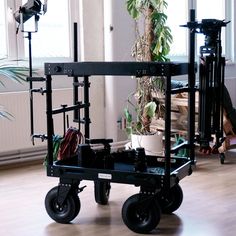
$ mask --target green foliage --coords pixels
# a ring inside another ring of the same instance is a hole
[[[170,61],[167,57],[170,51],[170,46],[173,40],[170,29],[166,24],[167,19],[167,15],[164,12],[168,5],[166,1],[164,0],[128,0],[126,1],[127,9],[131,17],[137,21],[140,17],[148,17],[145,15],[148,8],[152,9],[151,19],[152,23],[152,32],[154,37],[151,45],[152,61]]]
[[[29,69],[25,67],[14,66],[6,65],[0,65],[0,76],[6,77],[7,78],[15,82],[21,83],[26,81],[26,76],[29,71]],[[1,80],[0,83],[4,86],[3,82]]]
[[[153,118],[155,116],[155,112],[157,107],[156,103],[152,101],[152,102],[147,103],[144,108],[144,112],[149,118]]]
[[[53,138],[53,161],[57,161],[59,149],[60,149],[60,146],[63,139],[63,137],[59,135],[54,135]],[[46,166],[47,166],[47,161],[48,155],[46,155],[43,165]]]
[[[129,111],[128,108],[125,108],[124,110],[124,114],[127,122],[130,123],[132,122],[132,116]]]
[[[26,77],[29,72],[29,69],[25,67],[14,66],[7,64],[2,64],[4,65],[0,65],[0,85],[5,86],[3,82],[1,81],[1,77],[4,77],[13,81],[21,84],[26,81]],[[0,118],[5,118],[11,120],[12,120],[13,117],[9,112],[5,111],[3,106],[0,106]],[[2,60],[1,58],[0,60]]]
[[[127,10],[130,15],[136,22],[136,41],[132,50],[132,55],[135,57],[136,61],[150,61],[165,62],[170,60],[167,57],[170,51],[170,46],[173,40],[170,28],[166,25],[167,17],[165,11],[168,5],[166,0],[126,0],[126,4]],[[132,121],[132,117],[127,107],[125,110],[125,116],[127,124],[127,130],[129,134],[132,132],[146,134],[151,133],[150,126],[151,122],[155,115],[158,117],[163,117],[163,111],[161,102],[157,100],[156,95],[164,90],[164,79],[161,77],[142,77],[137,79],[137,89],[134,95],[136,101],[135,105],[131,103],[128,97],[128,105],[132,105],[132,107],[136,112],[136,121]],[[144,27],[140,27],[139,23],[144,23]],[[143,32],[140,35],[140,28]]]
[[[127,9],[132,18],[135,19],[139,18],[140,14],[139,7],[140,9],[140,5],[142,1],[138,0],[127,0]]]
[[[128,135],[131,135],[132,131],[132,116],[128,108],[125,108],[124,110],[124,114],[126,121],[126,131]]]
[[[129,135],[133,133],[140,134],[140,133],[145,134],[147,133],[146,126],[145,128],[145,123],[143,122],[142,121],[143,116],[148,117],[146,118],[150,119],[154,118],[156,114],[157,106],[156,102],[153,101],[149,102],[144,106],[143,112],[141,111],[136,110],[137,114],[137,118],[136,122],[133,121],[133,117],[128,106],[124,110],[124,116],[126,120],[126,133]],[[130,105],[134,106],[135,105],[129,102]]]

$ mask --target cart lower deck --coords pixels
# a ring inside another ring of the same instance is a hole
[[[185,158],[175,157],[171,158],[171,169],[170,176],[166,176],[165,169],[165,162],[163,162],[163,157],[147,156],[147,162],[146,169],[142,172],[135,170],[136,166],[128,160],[126,163],[119,160],[114,162],[111,169],[85,168],[79,165],[77,155],[67,160],[57,161],[51,166],[47,166],[48,175],[54,177],[60,177],[60,184],[49,191],[45,199],[46,210],[51,218],[60,223],[68,223],[77,216],[80,210],[80,199],[78,195],[86,186],[80,187],[82,180],[89,180],[94,181],[94,195],[96,203],[104,205],[108,204],[110,191],[111,187],[111,183],[118,183],[135,185],[136,187],[140,187],[140,191],[126,200],[122,208],[122,217],[125,224],[133,231],[139,233],[147,233],[154,229],[158,224],[161,217],[161,213],[171,213],[179,208],[183,200],[183,193],[178,181],[192,173],[191,167],[192,165],[189,158]]]
[[[165,165],[164,158],[160,156],[147,156],[147,166],[145,171],[135,171],[135,164],[130,161],[125,161],[129,163],[118,161],[114,161],[112,169],[96,168],[86,168],[79,165],[77,157],[73,157],[68,160],[56,161],[53,166],[48,166],[48,175],[55,177],[68,178],[80,180],[105,180],[110,182],[114,182],[128,184],[133,184],[139,186],[149,186],[153,185],[154,188],[158,187],[163,188],[162,184],[166,176],[165,169]],[[174,157],[170,159],[172,163],[170,171],[170,188],[177,183],[186,176],[191,175],[191,168],[192,164],[189,158],[178,157]]]

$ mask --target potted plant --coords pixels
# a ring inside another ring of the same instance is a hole
[[[135,21],[136,40],[132,49],[132,54],[136,61],[150,61],[165,62],[170,60],[167,57],[170,50],[170,45],[172,42],[172,37],[170,28],[166,24],[167,16],[165,12],[168,3],[164,0],[127,0],[126,2],[128,11],[130,15]],[[129,96],[125,111],[126,125],[128,134],[142,135],[149,136],[149,135],[156,136],[159,134],[158,130],[152,129],[151,124],[154,117],[160,118],[164,118],[163,103],[163,98],[164,78],[160,77],[146,77],[135,78],[137,79],[137,86],[136,91],[132,94],[134,98],[133,100]],[[136,120],[133,121],[131,109],[129,108],[134,108],[136,115]],[[158,138],[162,141],[162,136]],[[133,147],[137,145],[132,145]]]
[[[21,83],[26,81],[26,76],[29,71],[29,69],[25,67],[16,66],[14,65],[3,64],[1,65],[0,66],[0,85],[5,86],[3,82],[1,81],[1,77],[4,77],[18,83]],[[6,111],[2,105],[1,104],[0,107],[0,118],[5,118],[10,119],[14,117],[7,111]]]

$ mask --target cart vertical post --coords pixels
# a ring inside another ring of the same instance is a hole
[[[171,143],[170,139],[171,135],[171,85],[170,66],[168,66],[168,69],[165,87],[165,187],[168,192],[170,188],[170,171],[171,165],[170,167],[171,151]]]
[[[90,107],[89,98],[89,86],[90,88],[89,76],[84,76],[84,105],[85,103],[84,114],[85,129],[84,133],[85,131],[85,139],[89,139],[90,137],[90,118],[89,105]]]
[[[74,40],[73,38],[74,46],[74,62],[78,62],[78,38],[77,23],[74,23]],[[77,83],[78,83],[78,76],[74,76],[73,79],[74,86],[73,93],[73,100],[75,106],[78,101],[78,87],[74,85]],[[75,110],[74,113],[74,120],[77,120],[78,122],[79,117],[78,110]]]
[[[189,129],[188,136],[188,142],[190,146],[189,152],[189,156],[192,162],[194,162],[195,155],[194,151],[195,127],[195,80],[195,30],[194,30],[190,27],[189,32],[190,30],[189,37],[189,63],[188,82],[189,88],[190,90],[188,98],[188,107],[189,111],[188,120],[188,131]],[[191,8],[190,13],[190,24],[194,24],[195,22],[195,10]]]
[[[51,165],[53,165],[53,135],[54,133],[52,111],[52,79],[51,75],[47,75],[46,78],[46,106],[47,124],[47,137],[48,141],[47,143],[48,147],[47,160],[47,167],[50,168]],[[49,168],[48,170],[49,172]]]

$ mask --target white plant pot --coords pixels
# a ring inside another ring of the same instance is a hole
[[[162,132],[158,132],[152,135],[140,135],[132,134],[131,137],[131,142],[132,148],[137,149],[135,148],[142,147],[146,150],[145,151],[146,155],[152,155],[156,156],[164,154],[163,153],[163,134]]]

